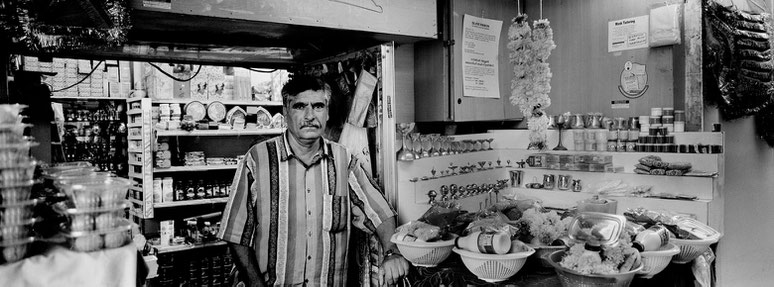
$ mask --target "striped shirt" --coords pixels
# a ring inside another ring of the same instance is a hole
[[[351,225],[372,235],[384,220],[394,220],[395,214],[374,182],[347,152],[344,146],[322,139],[321,152],[313,158],[311,165],[307,166],[295,156],[287,141],[287,133],[252,146],[237,168],[230,197],[225,209],[218,236],[225,241],[250,247],[254,250],[261,274],[268,285],[346,286],[348,248]]]

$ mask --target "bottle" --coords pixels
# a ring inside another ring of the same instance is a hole
[[[632,244],[634,248],[640,252],[647,251],[654,251],[667,244],[669,240],[669,232],[664,226],[660,225],[654,225],[644,231],[640,232],[635,238]]]
[[[486,233],[478,231],[470,234],[464,237],[460,237],[455,240],[455,246],[458,248],[470,251],[491,254],[507,254],[511,247],[511,242],[509,234],[504,232],[497,232],[495,233],[487,232]]]

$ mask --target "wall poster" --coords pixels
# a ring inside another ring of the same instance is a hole
[[[649,17],[648,15],[618,20],[608,22],[608,52],[615,52],[643,48],[648,48],[649,44]]]
[[[502,21],[481,18],[469,15],[464,15],[463,19],[462,56],[463,96],[468,97],[491,98],[500,99],[498,67],[499,39],[502,25]]]

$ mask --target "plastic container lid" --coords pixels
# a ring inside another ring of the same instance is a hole
[[[616,244],[625,227],[626,219],[624,216],[597,212],[581,212],[571,221],[568,231],[568,235],[572,240],[579,241],[583,241],[592,245],[603,245],[607,246]]]

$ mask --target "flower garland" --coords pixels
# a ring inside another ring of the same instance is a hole
[[[510,100],[513,106],[517,106],[527,120],[527,125],[530,132],[530,143],[528,148],[542,150],[546,148],[547,132],[549,120],[544,111],[547,107],[551,105],[551,101],[548,95],[551,89],[550,82],[552,75],[547,60],[553,50],[556,46],[553,40],[553,33],[548,19],[535,20],[531,28],[527,20],[527,15],[522,14],[514,18],[513,22],[509,29],[508,36],[509,40],[508,47],[511,51],[510,56],[510,61],[513,65],[514,76],[511,83],[511,93]]]
[[[46,24],[43,20],[38,18],[38,9],[33,0],[19,0],[17,1],[0,1],[0,34],[3,42],[32,51],[52,52],[62,50],[70,50],[82,48],[96,48],[108,46],[119,46],[127,41],[127,33],[131,27],[127,0],[101,0],[102,7],[110,18],[110,28],[98,28],[54,25]]]

